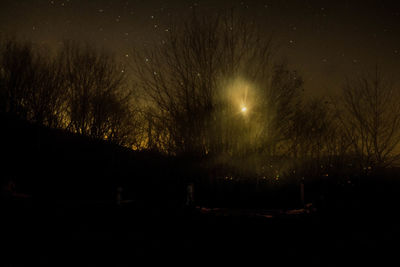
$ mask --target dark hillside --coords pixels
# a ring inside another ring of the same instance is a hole
[[[1,145],[3,157],[1,177],[3,185],[12,179],[15,183],[17,191],[30,196],[25,203],[22,199],[2,202],[3,214],[6,224],[2,235],[9,252],[5,263],[74,263],[78,262],[99,263],[110,260],[113,264],[135,262],[137,258],[182,260],[199,258],[208,262],[211,257],[225,262],[242,258],[250,261],[258,259],[283,265],[302,262],[314,266],[343,266],[344,262],[360,263],[360,257],[366,257],[361,261],[388,262],[394,257],[400,233],[398,215],[399,194],[398,169],[393,169],[374,173],[343,183],[338,180],[331,180],[325,187],[321,184],[308,185],[306,193],[317,197],[322,191],[325,195],[325,207],[310,213],[300,209],[288,210],[286,197],[298,197],[298,192],[289,192],[285,195],[285,188],[268,188],[258,194],[269,199],[268,205],[280,206],[284,209],[267,210],[250,208],[251,198],[255,191],[251,183],[213,181],[212,173],[203,168],[192,159],[172,158],[149,152],[136,152],[110,143],[72,134],[64,131],[45,128],[2,115]],[[188,181],[197,183],[199,196],[196,204],[225,205],[233,208],[199,208],[184,211],[185,187]],[[123,188],[123,199],[134,200],[126,205],[117,206],[115,199],[118,186]]]
[[[175,199],[179,198],[179,186],[181,175],[177,172],[175,160],[156,153],[146,152],[138,152],[107,142],[73,134],[64,130],[50,129],[19,120],[7,115],[2,114],[0,119],[3,126],[0,138],[3,160],[1,174],[2,185],[13,179],[20,191],[32,195],[34,199],[48,198],[62,200],[114,200],[117,187],[122,186],[125,198],[138,198],[142,197],[153,198],[157,196],[162,197],[163,191],[166,195],[169,190],[173,190]],[[160,188],[164,189],[161,193]]]

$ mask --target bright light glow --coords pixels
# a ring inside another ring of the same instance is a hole
[[[242,107],[241,110],[242,113],[246,113],[247,109],[246,107]]]

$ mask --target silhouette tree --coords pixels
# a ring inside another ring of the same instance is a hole
[[[33,90],[35,71],[35,56],[31,44],[26,42],[18,42],[14,39],[6,39],[1,41],[1,74],[1,111],[9,113],[19,116],[18,117],[26,119],[28,115],[28,108],[26,104],[30,89]]]
[[[29,42],[22,42],[12,38],[1,41],[1,72],[0,76],[1,84],[1,111],[16,115],[20,118],[28,120],[51,127],[61,127],[63,105],[65,98],[62,91],[63,85],[63,81],[58,65],[50,55],[45,56]]]
[[[46,57],[39,53],[37,53],[34,69],[34,73],[35,73],[32,90],[27,91],[27,106],[29,111],[28,120],[54,128],[62,128],[65,121],[65,112],[64,114],[66,100],[65,87],[65,80],[63,79],[62,70],[58,61],[48,56]]]
[[[132,97],[132,90],[127,84],[125,75],[118,66],[113,57],[104,52],[100,52],[88,45],[83,46],[79,44],[71,42],[65,42],[58,59],[61,64],[64,78],[67,97],[66,109],[68,120],[66,128],[77,133],[97,138],[110,140],[122,144],[132,144],[135,130],[136,116],[134,110],[134,101]]]
[[[262,148],[265,149],[268,155],[273,156],[280,154],[286,154],[292,152],[296,157],[296,147],[299,135],[304,133],[304,128],[300,134],[298,125],[304,122],[299,122],[301,116],[299,114],[305,113],[302,105],[303,81],[301,77],[297,72],[289,70],[286,64],[276,64],[274,66],[270,81],[263,86],[261,96],[259,99],[260,103],[260,123],[263,127],[263,132],[262,136],[263,140]]]
[[[140,127],[139,114],[132,87],[128,83],[126,77],[122,70],[113,57],[105,52],[101,52],[88,45],[84,46],[73,42],[65,42],[62,48],[54,53],[45,53],[28,42],[24,42],[11,38],[0,41],[0,111],[11,114],[23,119],[53,128],[64,128],[70,131],[95,138],[105,139],[131,147],[133,145],[137,146],[142,142],[138,139]]]
[[[264,80],[271,63],[272,46],[270,38],[263,37],[258,30],[256,25],[236,17],[232,12],[209,17],[194,12],[182,22],[173,24],[166,33],[161,43],[143,51],[136,51],[133,66],[136,78],[148,104],[146,111],[152,119],[151,124],[151,131],[154,135],[151,139],[159,144],[159,148],[176,153],[184,153],[200,155],[204,155],[234,150],[237,146],[238,136],[242,135],[247,131],[243,119],[237,115],[239,108],[234,106],[229,100],[227,91],[238,77],[252,82]],[[221,127],[228,124],[230,127]],[[243,127],[239,126],[241,122]]]
[[[342,92],[342,98],[343,110],[341,120],[344,126],[346,136],[352,146],[352,150],[359,158],[365,167],[373,165],[384,167],[389,166],[399,159],[400,155],[398,150],[398,146],[400,141],[400,107],[397,102],[399,98],[399,90],[393,86],[393,82],[386,79],[376,66],[374,73],[369,73],[353,79],[347,79]]]

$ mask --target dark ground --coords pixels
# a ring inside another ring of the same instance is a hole
[[[187,262],[187,264],[202,262],[207,264],[245,261],[250,266],[259,261],[264,265],[274,264],[295,266],[299,265],[338,266],[348,265],[359,266],[369,263],[380,266],[392,265],[398,261],[397,255],[399,246],[400,224],[394,210],[392,214],[383,214],[376,210],[367,210],[349,214],[339,212],[327,214],[317,212],[292,214],[279,211],[224,209],[205,209],[195,208],[191,210],[150,208],[139,204],[132,203],[119,206],[109,203],[80,202],[58,203],[37,203],[27,199],[9,202],[3,207],[2,226],[3,260],[7,266],[46,264],[54,266],[65,265],[98,265],[102,264],[132,266],[139,263],[139,260],[169,262]]]
[[[1,162],[0,178],[2,183],[1,214],[1,266],[63,265],[74,266],[79,265],[92,266],[98,265],[121,266],[146,265],[150,262],[174,263],[183,262],[187,265],[199,263],[210,265],[244,262],[245,266],[258,265],[305,266],[361,266],[366,264],[380,266],[397,265],[400,239],[400,171],[374,177],[361,177],[363,182],[355,186],[353,182],[330,178],[333,183],[306,184],[306,201],[315,203],[316,211],[309,213],[289,210],[298,207],[299,193],[297,184],[288,188],[266,186],[266,191],[256,194],[250,185],[241,183],[227,184],[210,175],[212,183],[199,184],[195,188],[197,205],[208,207],[232,207],[228,209],[183,209],[187,182],[200,182],[199,178],[208,176],[184,160],[176,160],[149,153],[137,153],[108,143],[34,125],[8,117],[0,117],[4,130],[0,132],[1,153],[6,160]],[[123,186],[127,197],[136,201],[119,206],[115,202],[115,189],[119,186]],[[18,197],[7,196],[4,189],[10,181],[16,182],[16,192],[24,193]],[[255,204],[276,210],[254,210]],[[325,195],[326,203],[318,203],[321,194]],[[26,199],[23,194],[32,196]]]

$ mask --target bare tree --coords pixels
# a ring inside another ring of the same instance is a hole
[[[88,45],[84,46],[70,42],[66,42],[60,53],[59,58],[63,65],[63,73],[66,83],[67,105],[68,122],[67,129],[77,133],[97,138],[111,140],[118,143],[132,143],[130,139],[134,134],[136,124],[134,109],[135,104],[132,98],[132,92],[127,83],[125,75],[122,70],[111,56],[104,52],[99,52],[94,48]]]
[[[262,91],[259,98],[259,124],[262,125],[262,134],[261,136],[262,144],[261,148],[270,156],[274,156],[280,154],[287,154],[292,151],[296,156],[296,143],[300,133],[304,133],[304,129],[300,129],[297,124],[298,121],[304,112],[304,107],[302,110],[302,105],[303,81],[300,75],[295,71],[289,70],[286,64],[275,64],[269,80],[261,87]]]
[[[18,42],[14,39],[2,40],[1,47],[1,95],[2,93],[1,102],[1,108],[3,112],[14,114],[22,118],[27,119],[28,109],[26,104],[29,92],[33,89],[35,70],[35,56],[31,44],[26,42]]]
[[[347,79],[342,92],[342,100],[343,108],[342,121],[347,138],[351,142],[353,151],[362,161],[364,167],[373,165],[377,165],[383,167],[393,164],[400,156],[398,149],[400,138],[400,106],[398,102],[400,92],[391,81],[387,81],[376,66],[374,73],[364,75],[354,79]]]
[[[45,125],[54,128],[62,128],[65,120],[65,114],[64,112],[66,100],[66,95],[65,84],[59,62],[58,62],[53,58],[49,56],[46,57],[38,52],[35,62],[34,71],[35,75],[34,76],[33,86],[27,95],[27,104],[29,111],[28,119],[37,123]]]
[[[148,111],[152,120],[152,132],[156,134],[152,140],[156,139],[164,149],[178,153],[187,153],[204,155],[220,152],[221,149],[231,150],[238,144],[236,140],[227,140],[232,137],[238,136],[238,130],[246,133],[245,127],[239,127],[238,123],[243,119],[234,115],[238,113],[239,107],[235,107],[227,98],[227,90],[238,77],[242,77],[253,82],[262,80],[269,67],[272,49],[271,40],[262,36],[255,25],[236,17],[231,13],[209,17],[194,13],[179,24],[173,24],[164,37],[160,44],[143,51],[136,51],[133,64],[134,71],[149,105]],[[227,124],[232,128],[221,127]]]
[[[131,147],[133,145],[138,146],[138,132],[140,128],[139,115],[133,94],[133,89],[128,83],[125,75],[112,56],[105,52],[101,52],[88,45],[84,46],[74,42],[66,42],[60,50],[53,54],[49,53],[45,54],[40,49],[27,42],[22,42],[12,38],[1,41],[0,49],[0,110],[5,112],[33,122],[54,128],[65,128],[71,131],[96,138],[105,139]]]
[[[3,40],[1,47],[1,73],[0,77],[1,81],[1,90],[2,94],[1,101],[1,111],[16,115],[21,118],[52,127],[60,127],[62,119],[61,113],[65,99],[62,90],[61,92],[63,82],[58,65],[49,54],[45,56],[37,49],[31,43],[19,41],[12,38]]]

